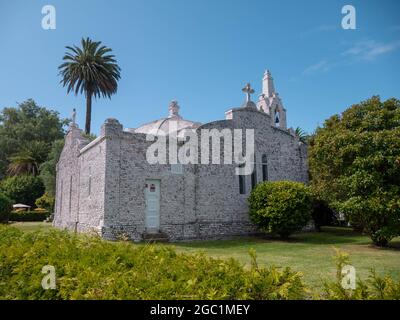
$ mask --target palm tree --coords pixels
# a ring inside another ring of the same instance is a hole
[[[295,130],[295,133],[298,138],[299,138],[301,142],[306,143],[308,138],[308,134],[303,130],[299,127],[298,126]]]
[[[15,154],[9,158],[10,162],[8,166],[7,173],[12,176],[18,175],[29,174],[35,176],[39,174],[39,168],[42,163],[46,160],[49,151],[49,147],[46,143],[39,141],[30,141],[28,145],[28,143],[23,146],[21,151]]]
[[[39,172],[39,166],[35,159],[31,156],[29,154],[21,153],[20,153],[9,158],[10,162],[7,169],[7,173],[11,176],[13,176],[27,174],[36,176]]]
[[[114,55],[109,54],[112,50],[106,46],[102,46],[100,42],[93,41],[89,38],[81,39],[81,48],[75,46],[65,46],[69,50],[63,58],[64,63],[59,66],[60,74],[63,78],[61,81],[64,87],[67,86],[67,93],[73,91],[76,95],[84,92],[86,99],[86,114],[85,133],[90,135],[91,121],[92,97],[106,97],[111,98],[111,95],[116,93],[118,85],[117,82],[120,78],[120,70]]]

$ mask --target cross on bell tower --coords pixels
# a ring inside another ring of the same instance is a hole
[[[245,87],[241,90],[246,93],[246,103],[250,102],[251,100],[251,94],[255,93],[254,92],[254,89],[252,89],[250,83],[247,83]]]

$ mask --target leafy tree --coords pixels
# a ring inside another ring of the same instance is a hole
[[[258,185],[253,189],[249,198],[250,212],[250,217],[253,222],[266,232],[279,234],[282,238],[286,238],[294,232],[303,229],[311,219],[312,205],[311,195],[307,186],[299,182],[285,181],[278,181],[274,182],[264,182]]]
[[[344,213],[351,224],[355,226],[361,226],[370,236],[374,243],[380,246],[385,246],[394,237],[400,234],[400,100],[392,99],[382,102],[379,97],[375,96],[370,99],[350,107],[340,115],[335,115],[326,120],[322,128],[318,128],[315,134],[310,141],[309,160],[313,191],[338,211]]]
[[[11,162],[23,164],[37,162],[38,166],[45,160],[54,140],[61,139],[65,136],[63,128],[68,122],[68,120],[60,118],[58,112],[52,111],[38,105],[30,99],[20,104],[16,107],[4,108],[0,113],[0,179],[4,178]],[[30,170],[23,169],[22,172]],[[28,158],[33,157],[35,160]]]
[[[51,196],[55,197],[56,175],[56,166],[59,160],[62,150],[64,146],[64,139],[60,139],[53,142],[51,150],[48,156],[48,160],[40,166],[40,176],[45,186],[46,192]]]
[[[12,200],[8,197],[2,193],[0,193],[0,223],[7,222],[8,222],[9,218],[9,215],[11,211],[12,205]]]
[[[100,42],[93,41],[89,38],[81,40],[81,48],[74,45],[73,47],[69,46],[65,47],[71,52],[67,52],[63,58],[64,63],[59,66],[60,74],[62,78],[61,82],[63,86],[67,86],[67,92],[74,92],[76,96],[79,93],[84,93],[86,98],[86,116],[85,133],[89,134],[91,126],[92,99],[93,95],[96,98],[101,96],[111,98],[111,95],[117,93],[118,81],[120,78],[120,69],[113,55],[109,54],[112,50],[106,46],[102,46]]]
[[[23,175],[17,176],[9,177],[1,181],[0,186],[0,192],[2,193],[15,202],[13,203],[22,203],[33,207],[37,198],[41,197],[44,193],[45,190],[41,178],[30,175]]]
[[[53,212],[54,209],[55,199],[52,195],[51,197],[46,191],[46,193],[35,201],[35,203],[38,209],[39,208],[44,209],[50,212]]]

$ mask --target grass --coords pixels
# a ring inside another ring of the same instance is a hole
[[[52,228],[52,224],[47,222],[12,222],[10,225],[10,226],[15,227],[23,231],[28,231],[26,232],[33,231],[46,230]]]
[[[258,238],[240,238],[231,240],[182,243],[174,244],[178,251],[191,252],[200,250],[213,257],[226,258],[232,257],[247,265],[250,264],[249,250],[254,249],[257,253],[259,265],[289,266],[295,270],[303,273],[305,282],[310,286],[315,287],[321,284],[321,279],[334,279],[336,272],[335,264],[333,258],[335,254],[335,247],[350,254],[351,264],[356,268],[357,276],[365,279],[369,274],[370,269],[374,268],[379,275],[388,274],[400,280],[400,238],[394,239],[388,248],[379,248],[371,244],[370,239],[366,236],[355,233],[350,229],[325,227],[322,232],[310,232],[293,235],[289,241],[283,241],[278,239]]]
[[[356,268],[357,276],[364,279],[368,276],[370,268],[374,268],[379,275],[389,274],[400,280],[400,238],[393,239],[388,248],[379,248],[373,245],[367,236],[358,234],[347,228],[324,227],[322,232],[310,232],[293,235],[289,241],[283,241],[278,239],[257,237],[239,238],[229,240],[201,241],[167,244],[173,246],[180,252],[190,252],[203,251],[209,256],[221,258],[234,258],[246,265],[250,264],[249,250],[254,249],[257,254],[259,265],[289,266],[293,269],[303,273],[305,282],[310,286],[315,288],[321,285],[321,279],[334,279],[336,270],[334,261],[332,258],[335,254],[335,247],[350,254],[351,264]],[[43,230],[51,228],[51,224],[40,222],[13,223],[13,226],[25,231]]]

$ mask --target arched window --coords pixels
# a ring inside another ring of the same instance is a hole
[[[280,113],[278,109],[275,109],[275,126],[278,127],[280,126]]]
[[[252,174],[251,175],[251,181],[252,189],[256,186],[257,182],[257,178],[256,161],[256,157],[254,154],[253,170]]]
[[[262,157],[262,171],[263,181],[267,181],[268,179],[268,160],[266,155],[264,154]]]
[[[239,193],[242,194],[246,194],[246,190],[245,175],[241,174],[243,173],[241,171],[238,177],[239,177]],[[243,164],[239,165],[239,168],[244,168],[244,166],[246,165]]]

